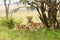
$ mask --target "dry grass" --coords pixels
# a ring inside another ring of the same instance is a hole
[[[40,22],[39,18],[37,16],[38,14],[36,10],[32,10],[28,9],[28,11],[26,8],[22,8],[24,9],[21,9],[15,13],[13,13],[13,16],[15,20],[17,20],[21,18],[25,19],[24,20],[24,23],[26,23],[27,19],[26,20],[26,16],[33,16],[33,19],[31,19],[35,22]],[[0,9],[0,17],[5,17],[6,16],[5,11],[5,9],[3,5],[2,6],[0,5],[1,6]],[[11,10],[17,7],[16,5],[12,5],[11,7],[10,5],[10,10]],[[8,15],[11,16],[11,14]]]

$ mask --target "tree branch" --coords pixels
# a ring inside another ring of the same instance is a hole
[[[9,0],[8,7],[9,8],[11,1],[12,0]]]
[[[4,0],[4,4],[5,8],[7,8],[6,5],[6,0]]]

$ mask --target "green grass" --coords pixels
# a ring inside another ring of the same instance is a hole
[[[48,29],[45,30],[47,31],[45,31],[42,29],[41,29],[37,31],[30,31],[18,30],[9,29],[6,27],[0,27],[0,40],[60,40],[60,30],[52,31]]]
[[[55,31],[51,31],[50,29],[46,29],[45,31],[42,29],[41,29],[37,31],[30,31],[18,30],[8,29],[8,28],[4,26],[0,26],[0,40],[60,40],[60,29],[59,29]],[[19,11],[17,15],[17,13],[13,14],[14,19],[15,17],[15,22],[18,18],[19,20],[17,23],[20,23],[20,19],[21,17],[23,19],[23,24],[25,24],[27,20],[26,19],[27,14],[28,16],[27,12],[26,14],[22,14],[22,12],[20,15]],[[40,19],[39,21],[38,19],[40,18],[37,18],[37,15],[33,13],[29,13],[29,15],[32,15],[33,17],[33,21],[36,22],[40,22]],[[0,15],[4,16],[6,14],[2,15],[4,14],[0,14]],[[1,25],[3,25],[6,23],[4,22],[2,23],[5,23]],[[35,20],[38,20],[38,21],[37,21]],[[22,15],[23,16],[21,16],[21,15]],[[35,17],[35,15],[36,15],[36,16]],[[0,21],[1,21],[1,20],[0,19]]]
[[[0,19],[0,24],[3,24],[1,25],[3,26],[0,25],[0,40],[60,40],[60,29],[58,29],[55,31],[51,31],[51,30],[47,28],[45,31],[45,29],[41,29],[37,31],[29,31],[19,30],[7,29],[9,28],[4,26],[7,25],[5,23],[6,21],[2,19],[1,21]],[[17,23],[15,24],[19,23],[23,23],[25,20],[23,19],[25,18],[21,18],[17,21],[15,20],[13,21],[14,25],[16,21]],[[13,25],[12,23],[11,25],[11,21],[8,21],[9,26],[10,28],[12,24]],[[36,19],[38,20],[37,17]],[[26,23],[27,22],[25,22],[25,23]]]

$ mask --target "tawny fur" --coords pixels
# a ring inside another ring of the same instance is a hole
[[[22,25],[18,24],[17,27],[19,29],[27,30],[31,30],[43,28],[44,25],[41,23],[36,23],[32,21],[32,16],[30,17],[31,16],[27,17],[28,22],[27,23],[26,25]]]

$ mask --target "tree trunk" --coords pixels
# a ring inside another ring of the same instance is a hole
[[[8,19],[9,9],[10,4],[11,0],[7,1],[9,2],[7,5],[6,1],[8,0],[4,0],[4,4],[6,13],[6,19]]]
[[[42,17],[40,19],[45,26],[50,27],[48,26],[48,20],[45,11],[46,10],[44,6],[44,2],[41,2],[41,6],[40,9],[42,14]],[[42,18],[42,19],[41,19]]]
[[[6,19],[8,19],[8,13],[9,13],[7,8],[6,11]]]
[[[48,13],[48,17],[49,19],[50,25],[49,25],[52,30],[53,30],[58,26],[56,25],[57,21],[56,16],[57,18],[57,13],[56,9],[52,10],[54,9],[49,9]]]
[[[56,27],[54,22],[50,22],[50,28],[51,30],[55,30]]]

